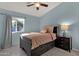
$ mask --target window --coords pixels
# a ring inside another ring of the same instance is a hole
[[[23,32],[24,28],[24,19],[20,18],[12,17],[12,32],[20,32],[18,31]]]

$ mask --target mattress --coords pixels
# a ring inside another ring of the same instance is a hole
[[[41,33],[34,32],[30,33],[25,33],[21,34],[21,39],[23,39],[23,37],[27,37],[27,38],[31,39],[32,43],[31,41],[32,45],[32,48],[30,49],[33,49],[40,46],[41,45],[52,41],[56,39],[56,34],[54,33]],[[25,40],[25,39],[24,38],[24,40]]]

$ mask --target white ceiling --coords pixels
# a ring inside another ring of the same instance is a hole
[[[48,7],[40,7],[40,10],[37,11],[34,6],[30,7],[25,6],[27,5],[27,2],[0,2],[0,8],[8,10],[17,12],[30,15],[37,16],[39,17],[42,16],[52,9],[59,5],[60,4],[62,3],[60,2],[42,2],[48,4]]]

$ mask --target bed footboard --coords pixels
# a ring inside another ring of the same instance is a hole
[[[25,39],[20,39],[20,48],[22,48],[25,52],[27,55],[28,56],[39,56],[46,52],[47,51],[55,46],[55,41],[54,41],[41,45],[38,47],[32,50],[31,48],[32,46],[31,40],[27,38]]]
[[[31,53],[32,56],[39,56],[46,52],[55,46],[55,41],[54,41],[41,45],[38,47],[32,50]]]
[[[31,40],[29,39],[24,37],[22,40],[20,37],[20,48],[22,48],[24,50],[27,55],[27,56],[31,56],[31,45],[32,47]]]

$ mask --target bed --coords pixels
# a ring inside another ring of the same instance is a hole
[[[21,48],[25,51],[28,56],[37,56],[41,55],[47,51],[55,46],[55,44],[54,46],[56,38],[57,32],[57,26],[54,26],[53,31],[54,32],[41,33],[42,32],[39,33],[35,32],[27,33],[23,33],[20,38],[20,48]]]

